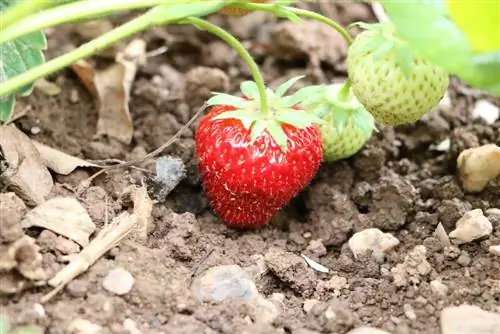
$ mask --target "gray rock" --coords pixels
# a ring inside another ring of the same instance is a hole
[[[447,334],[500,334],[500,314],[483,310],[479,307],[465,304],[455,307],[448,307],[442,310],[440,319],[441,327],[441,334]]]
[[[134,284],[135,280],[131,274],[126,270],[122,268],[116,268],[112,269],[104,279],[102,283],[104,289],[115,294],[120,295],[124,295],[130,292]]]
[[[256,287],[249,274],[243,270],[239,265],[221,265],[209,269],[201,276],[194,280],[191,290],[196,297],[201,301],[220,301],[230,299],[235,299],[248,301],[258,296],[258,292]]]

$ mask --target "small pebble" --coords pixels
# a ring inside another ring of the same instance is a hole
[[[413,321],[416,320],[417,317],[415,312],[411,305],[409,304],[404,304],[403,307],[404,313],[405,315],[408,319]]]
[[[486,311],[476,306],[464,304],[461,305],[448,307],[442,310],[440,318],[441,330],[441,334],[495,334],[500,332],[500,314],[492,312]]]
[[[36,135],[40,133],[41,132],[41,128],[37,126],[35,126],[30,129],[31,134]]]
[[[372,327],[358,327],[348,332],[347,334],[390,334],[389,332],[379,329]]]
[[[448,288],[445,284],[438,280],[434,280],[430,282],[430,286],[433,293],[437,295],[437,296],[444,297],[446,296],[448,292]]]
[[[491,234],[493,229],[491,222],[483,215],[483,211],[480,209],[476,209],[468,212],[461,218],[457,221],[456,225],[456,229],[449,233],[449,237],[450,237],[453,243],[458,245],[470,242],[483,237],[487,236]]]
[[[500,245],[493,245],[495,246],[490,246],[489,248],[489,252],[495,255],[500,256]]]
[[[101,334],[102,332],[102,327],[89,321],[85,319],[79,318],[72,320],[67,329],[67,332],[71,333],[75,333],[96,334]]]
[[[470,264],[471,260],[471,258],[469,254],[465,251],[461,251],[460,255],[457,260],[457,263],[464,267],[468,266]]]
[[[88,290],[88,282],[84,280],[78,279],[74,279],[76,280],[71,281],[66,287],[67,292],[73,297],[79,298],[85,296]]]
[[[303,309],[306,313],[310,313],[310,312],[313,308],[313,307],[319,303],[320,303],[320,301],[313,299],[308,299],[304,301],[303,305]]]
[[[104,289],[115,294],[120,295],[124,295],[130,292],[135,281],[132,275],[126,270],[122,268],[116,268],[112,269],[104,279],[102,283]]]
[[[141,332],[137,327],[137,326],[136,322],[129,318],[126,318],[123,323],[123,327],[126,331],[129,334],[141,334]]]
[[[355,258],[371,252],[371,256],[378,261],[382,261],[386,253],[391,250],[399,244],[399,240],[389,233],[385,233],[376,228],[369,228],[354,234],[348,241],[348,245]]]
[[[457,259],[460,255],[460,250],[458,247],[454,246],[444,247],[444,256],[449,259]]]
[[[500,108],[487,100],[482,99],[477,101],[472,112],[473,118],[481,118],[485,120],[487,124],[493,124],[500,116]]]
[[[306,249],[307,252],[315,257],[319,257],[323,256],[327,254],[327,250],[323,243],[321,239],[317,239],[319,240],[312,240],[310,241],[308,246]]]
[[[205,273],[194,280],[191,289],[194,295],[201,301],[220,301],[228,299],[235,299],[248,301],[258,296],[258,292],[256,287],[249,274],[243,270],[239,265],[220,265],[208,269]]]

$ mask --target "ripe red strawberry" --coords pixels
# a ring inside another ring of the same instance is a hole
[[[212,108],[199,124],[196,133],[196,152],[198,157],[201,180],[214,210],[228,226],[244,228],[259,227],[267,224],[271,218],[309,183],[316,173],[322,159],[322,151],[320,130],[315,122],[316,118],[295,107],[296,103],[292,97],[283,97],[287,83],[283,84],[275,93],[268,91],[269,106],[272,112],[269,116],[260,113],[260,103],[256,87],[247,82],[242,85],[243,94],[248,98],[219,94],[212,98]]]
[[[237,8],[230,6],[226,6],[219,10],[220,13],[231,16],[243,16],[248,14],[252,11],[239,8]],[[239,0],[242,2],[264,3],[266,3],[270,1],[271,0],[259,0],[247,1]]]

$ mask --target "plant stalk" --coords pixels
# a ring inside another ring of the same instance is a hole
[[[190,17],[182,21],[195,25],[201,29],[213,34],[225,41],[230,46],[238,52],[238,53],[243,59],[247,65],[258,88],[261,106],[261,112],[265,115],[270,113],[267,96],[265,82],[258,66],[243,45],[232,35],[223,29],[205,20],[195,17]]]
[[[148,12],[116,28],[70,52],[36,67],[8,80],[0,85],[0,96],[11,93],[26,85],[27,85],[40,78],[51,74],[61,69],[70,65],[79,60],[94,54],[108,47],[112,44],[118,41],[128,37],[148,28],[151,24],[153,12]]]
[[[59,1],[44,0],[46,1],[32,0],[24,0],[24,1],[17,3],[13,6],[8,8],[0,14],[0,31],[4,31],[8,27],[20,20],[45,8],[55,6]]]
[[[277,7],[273,4],[242,3],[236,3],[232,6],[244,9],[255,11],[264,11],[271,12],[275,14],[279,14],[278,9],[283,9],[287,11],[295,14],[299,16],[308,18],[317,21],[321,22],[335,29],[346,41],[348,45],[351,45],[353,41],[351,37],[347,31],[339,24],[332,20],[320,14],[307,10],[287,6],[281,7]]]
[[[344,101],[348,101],[349,99],[351,84],[351,82],[348,77],[347,79],[344,83],[341,88],[338,92],[337,96],[339,100]]]
[[[170,3],[175,4],[179,2],[176,0],[113,0],[107,1],[88,0],[74,2],[45,10],[39,13],[23,18],[13,26],[8,26],[3,21],[2,26],[7,26],[5,29],[0,29],[0,44],[10,41],[30,33],[66,23],[70,23],[80,21],[86,21],[111,14],[134,9],[149,8],[157,5]],[[11,14],[15,19],[18,14],[14,13]]]

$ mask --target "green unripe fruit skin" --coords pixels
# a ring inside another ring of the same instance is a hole
[[[372,130],[368,136],[361,129],[357,128],[353,121],[349,120],[346,124],[344,129],[339,134],[333,122],[333,115],[326,115],[323,119],[328,122],[320,125],[322,139],[323,153],[323,158],[325,162],[332,162],[348,158],[354,155],[361,149],[371,136]]]
[[[375,60],[372,52],[366,52],[362,50],[363,45],[369,42],[374,32],[367,30],[359,34],[349,49],[347,58],[348,76],[351,81],[353,93],[357,98],[374,117],[380,123],[391,126],[414,123],[436,106],[443,97],[449,84],[448,74],[439,67],[417,57],[413,59],[410,77],[406,78],[397,63],[395,50],[391,50]]]

